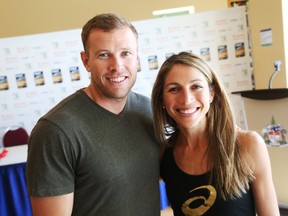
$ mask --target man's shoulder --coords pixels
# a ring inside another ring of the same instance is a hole
[[[129,100],[134,101],[139,101],[145,103],[143,102],[150,103],[151,103],[151,99],[148,97],[140,93],[139,93],[132,91],[131,91],[128,96]]]
[[[76,108],[79,107],[83,106],[82,103],[79,102],[79,100],[81,100],[83,94],[80,89],[74,93],[68,96],[59,102],[46,113],[41,119],[45,119],[56,118],[56,119],[63,115],[68,114],[74,110],[74,111],[78,109]]]

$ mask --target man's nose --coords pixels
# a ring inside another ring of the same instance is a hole
[[[123,60],[119,57],[114,56],[110,59],[110,63],[109,67],[110,71],[117,72],[121,72],[119,71],[123,70],[124,66]]]

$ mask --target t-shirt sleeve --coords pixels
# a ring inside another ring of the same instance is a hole
[[[54,196],[61,195],[73,192],[74,188],[74,181],[76,161],[75,151],[64,131],[56,125],[44,119],[39,121],[31,133],[28,143],[28,156],[27,160],[26,173],[28,192],[30,196],[39,197]]]

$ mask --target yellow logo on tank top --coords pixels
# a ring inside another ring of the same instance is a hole
[[[188,192],[190,193],[203,190],[203,189],[208,191],[208,193],[201,193],[202,195],[192,197],[185,201],[182,206],[182,212],[183,212],[185,216],[201,216],[207,212],[211,207],[214,203],[216,199],[217,195],[216,189],[213,186],[209,185],[205,185],[196,188]],[[191,208],[190,205],[191,204],[196,201],[200,201],[202,200],[205,202],[204,203],[198,206]],[[209,194],[207,195],[204,194]]]

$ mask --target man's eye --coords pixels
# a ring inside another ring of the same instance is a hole
[[[123,51],[123,56],[127,56],[131,55],[131,53],[127,51],[125,51],[124,53]]]
[[[99,56],[102,57],[108,57],[109,56],[108,53],[100,53]]]

